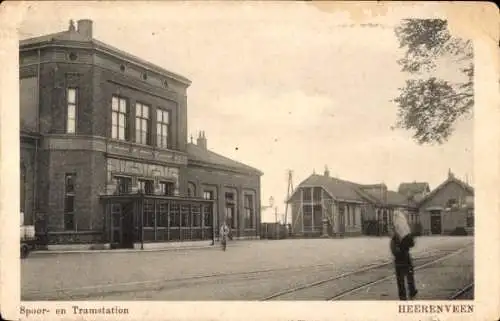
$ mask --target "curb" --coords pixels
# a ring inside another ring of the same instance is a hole
[[[208,246],[172,247],[168,248],[146,249],[118,249],[110,250],[112,249],[98,250],[42,250],[30,252],[29,256],[34,255],[45,255],[68,254],[91,254],[114,253],[130,253],[153,252],[174,251],[197,250],[214,248],[217,245],[206,245]]]

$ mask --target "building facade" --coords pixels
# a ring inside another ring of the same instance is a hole
[[[126,247],[135,242],[209,239],[214,237],[221,221],[226,219],[226,209],[218,194],[205,193],[204,186],[217,186],[217,193],[226,193],[224,188],[235,188],[231,220],[235,222],[237,234],[258,236],[258,224],[252,224],[260,220],[260,171],[220,156],[198,160],[202,153],[189,154],[201,147],[187,142],[187,89],[191,84],[190,80],[94,39],[91,20],[79,20],[76,27],[72,21],[67,31],[20,41],[21,182],[21,209],[25,214],[26,224],[34,224],[46,233],[49,243],[81,243],[104,242]],[[216,154],[208,150],[205,137],[204,155]],[[244,225],[250,216],[252,223]]]
[[[385,184],[364,185],[338,179],[330,176],[328,168],[323,175],[313,174],[301,183],[294,192],[288,201],[291,206],[292,216],[292,234],[302,236],[350,236],[366,234],[383,235],[388,233],[394,211],[399,210],[404,211],[408,216],[409,222],[413,225],[418,223],[417,211],[415,204],[396,192],[388,191]]]
[[[395,212],[402,212],[406,215],[413,232],[419,234],[455,234],[457,228],[463,228],[468,235],[473,234],[474,210],[473,190],[471,186],[459,180],[450,172],[448,179],[431,192],[428,183],[401,183],[397,192],[388,190],[385,184],[364,185],[331,177],[327,168],[323,175],[313,174],[299,184],[288,201],[291,206],[292,216],[292,234],[299,236],[325,236],[387,235],[391,226]]]
[[[457,228],[462,229],[469,235],[474,235],[474,190],[471,186],[455,177],[455,175],[450,171],[447,179],[419,202],[419,210],[424,234],[449,234],[456,233]]]

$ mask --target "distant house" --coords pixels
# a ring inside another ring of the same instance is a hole
[[[309,236],[331,236],[336,235],[343,236],[367,234],[387,234],[389,225],[392,221],[393,214],[397,209],[407,212],[410,222],[418,222],[418,211],[415,203],[397,192],[388,190],[386,184],[364,185],[331,177],[327,168],[323,175],[313,174],[300,183],[287,202],[291,205],[292,219],[292,233],[296,235]]]
[[[468,234],[473,234],[474,230],[474,190],[471,186],[455,177],[455,175],[450,171],[446,180],[419,202],[419,209],[422,227],[425,234],[449,234],[458,228],[464,228]]]
[[[424,182],[414,182],[410,183],[402,183],[400,184],[398,189],[398,193],[405,196],[415,202],[419,202],[430,193],[430,188],[428,183]]]

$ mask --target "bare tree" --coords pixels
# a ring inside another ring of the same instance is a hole
[[[420,144],[445,143],[453,132],[453,126],[460,117],[471,112],[474,103],[473,88],[473,52],[472,41],[458,38],[451,35],[448,29],[447,21],[438,19],[405,19],[395,29],[395,33],[399,41],[400,47],[405,49],[405,56],[397,62],[404,72],[409,75],[404,87],[399,88],[399,96],[392,100],[398,104],[398,119],[395,127],[405,129],[413,132],[413,138]],[[436,68],[443,59],[451,59],[452,63],[463,76],[463,80],[456,80],[442,79],[436,75]]]

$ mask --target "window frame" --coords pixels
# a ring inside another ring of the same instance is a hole
[[[78,94],[78,88],[76,87],[67,87],[66,90],[66,120],[65,122],[66,126],[65,130],[66,134],[76,134],[77,132],[77,126]],[[74,100],[72,103],[70,100],[70,91],[74,91]],[[73,107],[73,118],[70,118],[70,107]],[[70,130],[70,119],[73,120],[72,128]]]
[[[63,218],[64,230],[69,231],[74,231],[76,228],[75,212],[76,186],[76,173],[65,173],[64,178],[64,190],[63,213]],[[72,187],[70,191],[68,189],[68,178],[72,178]],[[68,200],[71,199],[72,208],[70,212],[68,209]],[[70,224],[68,224],[67,217],[71,217]]]
[[[151,125],[150,127],[151,119],[151,105],[143,103],[139,101],[136,101],[135,106],[135,143],[145,145],[151,145]],[[144,131],[143,125],[145,124],[146,130]],[[147,116],[145,116],[145,110],[147,110]],[[140,109],[140,116],[138,113],[138,109]],[[143,132],[145,136],[143,140]],[[137,125],[139,120],[139,126]]]
[[[160,182],[159,180],[160,191],[160,195],[169,196],[175,196],[175,182],[170,181],[166,180],[161,180]],[[169,186],[171,187],[169,190]],[[170,193],[168,192],[171,191]]]
[[[120,175],[116,175],[113,177],[115,181],[116,179],[116,190],[118,195],[126,195],[131,193],[132,191],[132,178],[128,176]],[[126,181],[128,182],[127,186],[127,190],[126,192],[122,192],[120,186],[121,186],[120,182],[122,181]]]
[[[154,195],[154,181],[153,179],[141,178],[137,178],[137,182],[138,190],[139,191],[147,195]],[[143,188],[141,187],[142,183],[144,183],[144,187]]]
[[[156,146],[160,148],[167,149],[171,149],[171,122],[172,114],[170,110],[162,108],[156,108]],[[164,117],[166,114],[167,122],[164,121]]]
[[[129,103],[128,99],[122,96],[116,95],[112,95],[111,104],[111,138],[116,140],[125,141],[129,141],[129,123],[128,125],[129,117]],[[120,132],[120,117],[123,114],[123,138],[121,137]],[[114,104],[114,98],[118,103],[117,108],[115,111]],[[125,103],[124,104],[124,111],[121,110],[122,105],[121,102]],[[114,117],[116,114],[116,124]],[[116,127],[116,135],[114,130]]]
[[[245,223],[245,228],[249,229],[253,229],[255,228],[254,219],[255,217],[254,194],[250,193],[245,193],[244,196],[244,203]]]

